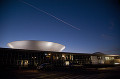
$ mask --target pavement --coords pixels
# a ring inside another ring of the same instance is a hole
[[[93,68],[89,69],[91,68],[84,70],[74,70],[70,71],[72,70],[66,71],[46,71],[30,70],[22,70],[8,71],[10,72],[6,71],[7,72],[3,74],[1,78],[0,76],[0,79],[120,79],[120,67],[109,67],[107,68],[101,68],[95,69]]]
[[[100,74],[80,74],[66,73],[41,73],[39,74],[26,74],[24,77],[27,79],[104,79],[108,78],[109,74],[102,73]],[[19,79],[22,79],[23,77],[20,78],[19,76]]]

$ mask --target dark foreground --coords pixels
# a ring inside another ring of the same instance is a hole
[[[3,70],[1,69],[0,79],[120,79],[120,66],[116,66],[118,67],[114,67],[100,68],[96,69],[94,68],[90,68],[82,70],[78,69],[71,70],[67,70],[51,71],[46,71],[30,70],[21,70],[23,69],[19,70],[9,70],[5,69]]]

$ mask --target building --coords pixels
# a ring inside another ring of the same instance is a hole
[[[54,64],[58,66],[68,66],[72,64],[76,63],[80,65],[84,65],[97,64],[106,64],[111,65],[116,64],[120,64],[120,55],[108,55],[98,52],[92,54],[82,53],[76,53],[64,52],[60,52],[61,49],[65,48],[64,46],[60,46],[62,47],[54,51],[42,51],[38,50],[22,49],[18,49],[4,48],[0,48],[0,64],[4,66],[22,67],[31,67],[36,66],[40,64],[46,63],[50,63]],[[54,50],[54,46],[52,48],[52,50]],[[51,45],[53,44],[54,45],[53,42]],[[15,45],[11,46],[14,47],[14,46]],[[31,44],[33,44],[32,42]],[[22,45],[21,43],[20,45]],[[50,48],[49,50],[51,50]],[[37,43],[38,45],[38,42]]]

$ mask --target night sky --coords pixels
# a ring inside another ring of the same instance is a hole
[[[7,47],[7,43],[15,41],[26,40],[33,40],[48,41],[62,44],[66,46],[66,50],[62,50],[65,52],[82,53],[87,53],[102,52],[106,54],[120,54],[120,4],[119,0],[0,0],[0,47],[8,48]]]

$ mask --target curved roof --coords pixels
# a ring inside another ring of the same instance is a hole
[[[64,48],[65,50],[65,46],[60,44],[51,42],[43,41],[27,40],[23,41],[17,41],[11,42],[7,44],[8,46],[8,47],[16,49],[21,49],[34,50],[47,51],[52,51],[59,52],[63,50]]]

